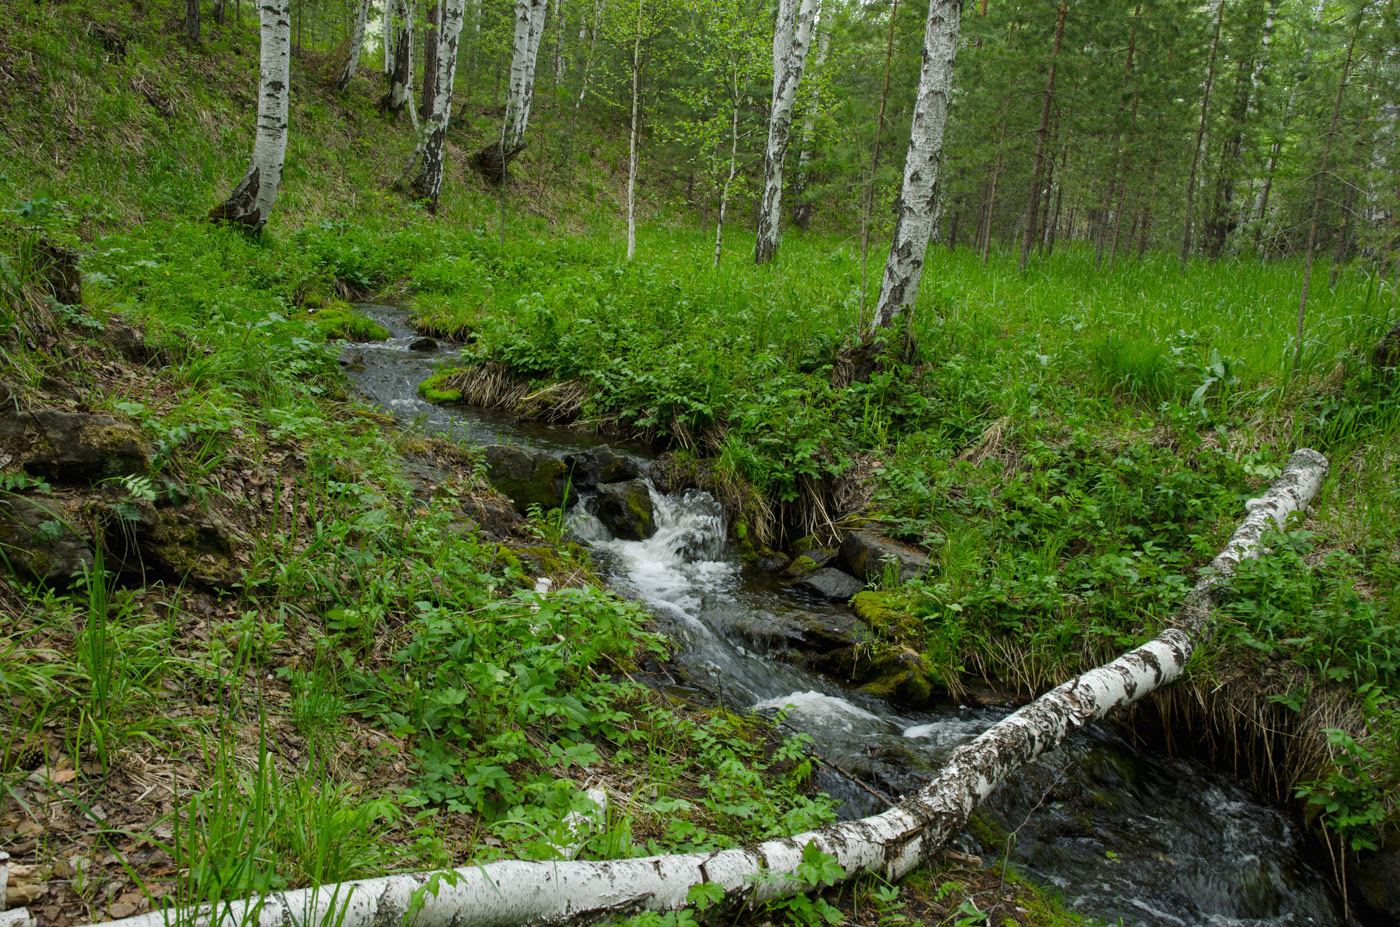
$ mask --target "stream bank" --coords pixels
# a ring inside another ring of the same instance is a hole
[[[1345,924],[1327,876],[1310,861],[1306,837],[1286,816],[1254,798],[1238,784],[1190,759],[1140,751],[1114,730],[1088,730],[994,794],[964,848],[998,852],[1009,846],[1014,863],[1061,892],[1071,909],[1131,924]],[[730,707],[781,715],[784,726],[808,734],[828,767],[819,784],[842,802],[842,815],[855,818],[882,809],[884,800],[915,787],[953,749],[994,723],[1003,710],[947,703],[900,710],[873,693],[856,691],[813,669],[780,659],[784,647],[774,629],[853,621],[844,606],[795,596],[756,564],[741,564],[729,546],[722,508],[711,495],[691,489],[668,495],[646,487],[656,532],[641,539],[619,538],[598,515],[596,492],[580,492],[568,515],[573,532],[589,545],[612,588],[646,603],[675,645],[673,658],[696,684]],[[365,394],[401,419],[478,444],[514,444],[559,460],[593,450],[593,442],[566,429],[526,426],[466,409],[431,405],[420,398],[416,387],[435,370],[434,354],[415,348],[407,311],[371,305],[365,311],[392,333],[388,341],[347,347],[353,376]]]

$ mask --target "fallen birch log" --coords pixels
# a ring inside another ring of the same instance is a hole
[[[835,857],[849,878],[868,870],[892,881],[912,871],[963,828],[975,807],[1015,770],[1062,743],[1073,732],[1179,677],[1215,604],[1215,592],[1243,559],[1259,555],[1262,534],[1310,504],[1329,466],[1322,455],[1307,449],[1297,451],[1267,493],[1247,503],[1247,516],[1193,589],[1173,626],[1145,644],[1058,687],[1004,719],[953,753],[940,775],[892,809],[875,816],[731,850],[608,861],[501,861],[448,872],[389,876],[268,895],[203,911],[161,911],[112,923],[121,927],[163,927],[167,924],[276,927],[287,925],[366,927],[407,923],[413,927],[501,927],[537,924],[593,924],[646,911],[670,911],[686,907],[692,886],[710,882],[724,889],[723,910],[789,897],[807,889],[792,877],[808,843]]]

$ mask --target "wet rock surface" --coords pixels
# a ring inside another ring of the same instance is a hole
[[[601,484],[626,482],[639,479],[644,475],[643,463],[632,457],[617,454],[607,445],[601,445],[583,452],[564,455],[564,462],[569,469],[573,485],[581,491],[591,490]]]
[[[828,601],[844,602],[865,588],[866,584],[862,581],[837,569],[827,567],[818,570],[793,582],[790,588]]]
[[[597,484],[594,502],[594,513],[615,538],[635,541],[644,540],[654,535],[657,529],[654,507],[649,489],[645,481],[637,478],[623,482]]]

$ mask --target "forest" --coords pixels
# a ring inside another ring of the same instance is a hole
[[[1382,0],[15,0],[0,12],[0,927],[627,925],[1070,927],[1077,925],[1394,925],[1400,915],[1400,4]]]

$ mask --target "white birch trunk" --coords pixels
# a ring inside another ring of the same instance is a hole
[[[392,0],[394,11],[391,27],[394,35],[394,51],[393,66],[390,73],[390,89],[381,102],[381,107],[394,115],[412,104],[413,51],[413,0]]]
[[[584,42],[587,32],[587,43],[582,72],[580,91],[575,103],[575,112],[579,111],[587,92],[598,32],[598,21],[602,13],[602,0],[597,0],[594,5],[591,23],[585,22],[580,29],[580,43]]]
[[[507,152],[523,145],[530,114],[536,74],[537,55],[547,11],[548,0],[516,0],[512,60],[507,91],[506,109],[500,143]]]
[[[728,174],[721,190],[718,210],[714,259],[714,266],[718,267],[722,256],[723,231],[730,189],[737,172],[737,154],[739,113],[743,95],[739,87],[738,67],[734,75],[734,93],[731,123],[731,147]]]
[[[353,78],[356,72],[363,44],[368,13],[370,5],[370,0],[361,0],[353,30],[347,59],[336,85],[337,89],[344,90]]]
[[[381,41],[383,53],[383,73],[387,79],[392,74],[394,50],[392,26],[392,16],[391,12],[392,0],[383,0],[381,23]]]
[[[266,895],[259,899],[220,906],[217,918],[191,912],[159,912],[114,922],[113,927],[165,927],[169,923],[231,927],[282,927],[286,924],[336,924],[342,927],[370,927],[403,922],[412,904],[422,902],[411,922],[415,927],[503,927],[532,924],[591,924],[644,911],[672,911],[687,907],[690,887],[711,882],[725,889],[724,909],[732,911],[800,893],[806,885],[781,875],[795,872],[808,843],[835,857],[848,879],[868,870],[892,881],[914,870],[963,827],[974,808],[1014,771],[1061,744],[1070,734],[1120,707],[1128,705],[1179,677],[1214,607],[1216,587],[1230,578],[1241,559],[1257,556],[1264,531],[1306,508],[1321,486],[1328,461],[1313,450],[1298,450],[1268,492],[1246,504],[1248,514],[1189,596],[1176,624],[1147,643],[1060,686],[1007,717],[954,752],[938,777],[885,813],[736,849],[610,861],[503,861],[437,874],[436,890],[429,890],[434,874],[399,875]]]
[[[889,326],[912,309],[916,298],[926,253],[935,220],[936,183],[951,92],[955,55],[960,25],[961,0],[931,0],[926,27],[922,69],[891,247],[869,331],[872,335]]]
[[[280,186],[287,142],[289,103],[291,24],[290,0],[262,0],[260,7],[260,79],[257,130],[250,168],[225,202],[211,211],[210,218],[244,226],[254,233],[268,222]]]
[[[640,49],[643,31],[643,0],[638,0],[636,32],[632,60],[632,83],[631,122],[629,138],[629,166],[627,196],[627,260],[632,260],[635,254],[636,236],[635,208],[636,200],[636,182],[638,167],[638,140],[640,105]]]
[[[756,263],[763,264],[774,258],[778,249],[784,162],[789,142],[792,117],[809,47],[818,0],[779,0],[773,47],[773,91],[769,123],[769,131],[764,160],[764,181],[759,210],[755,256]]]
[[[562,82],[566,71],[565,50],[565,39],[567,35],[567,20],[565,14],[565,0],[557,0],[555,9],[557,25],[556,30],[556,43],[554,53],[555,84]]]
[[[437,67],[434,75],[425,75],[425,81],[433,81],[432,108],[421,130],[417,147],[411,160],[409,171],[417,166],[417,174],[412,183],[412,192],[416,198],[427,201],[430,211],[435,213],[441,189],[445,137],[450,119],[453,89],[459,43],[465,12],[465,0],[440,0],[440,22],[438,42]]]

